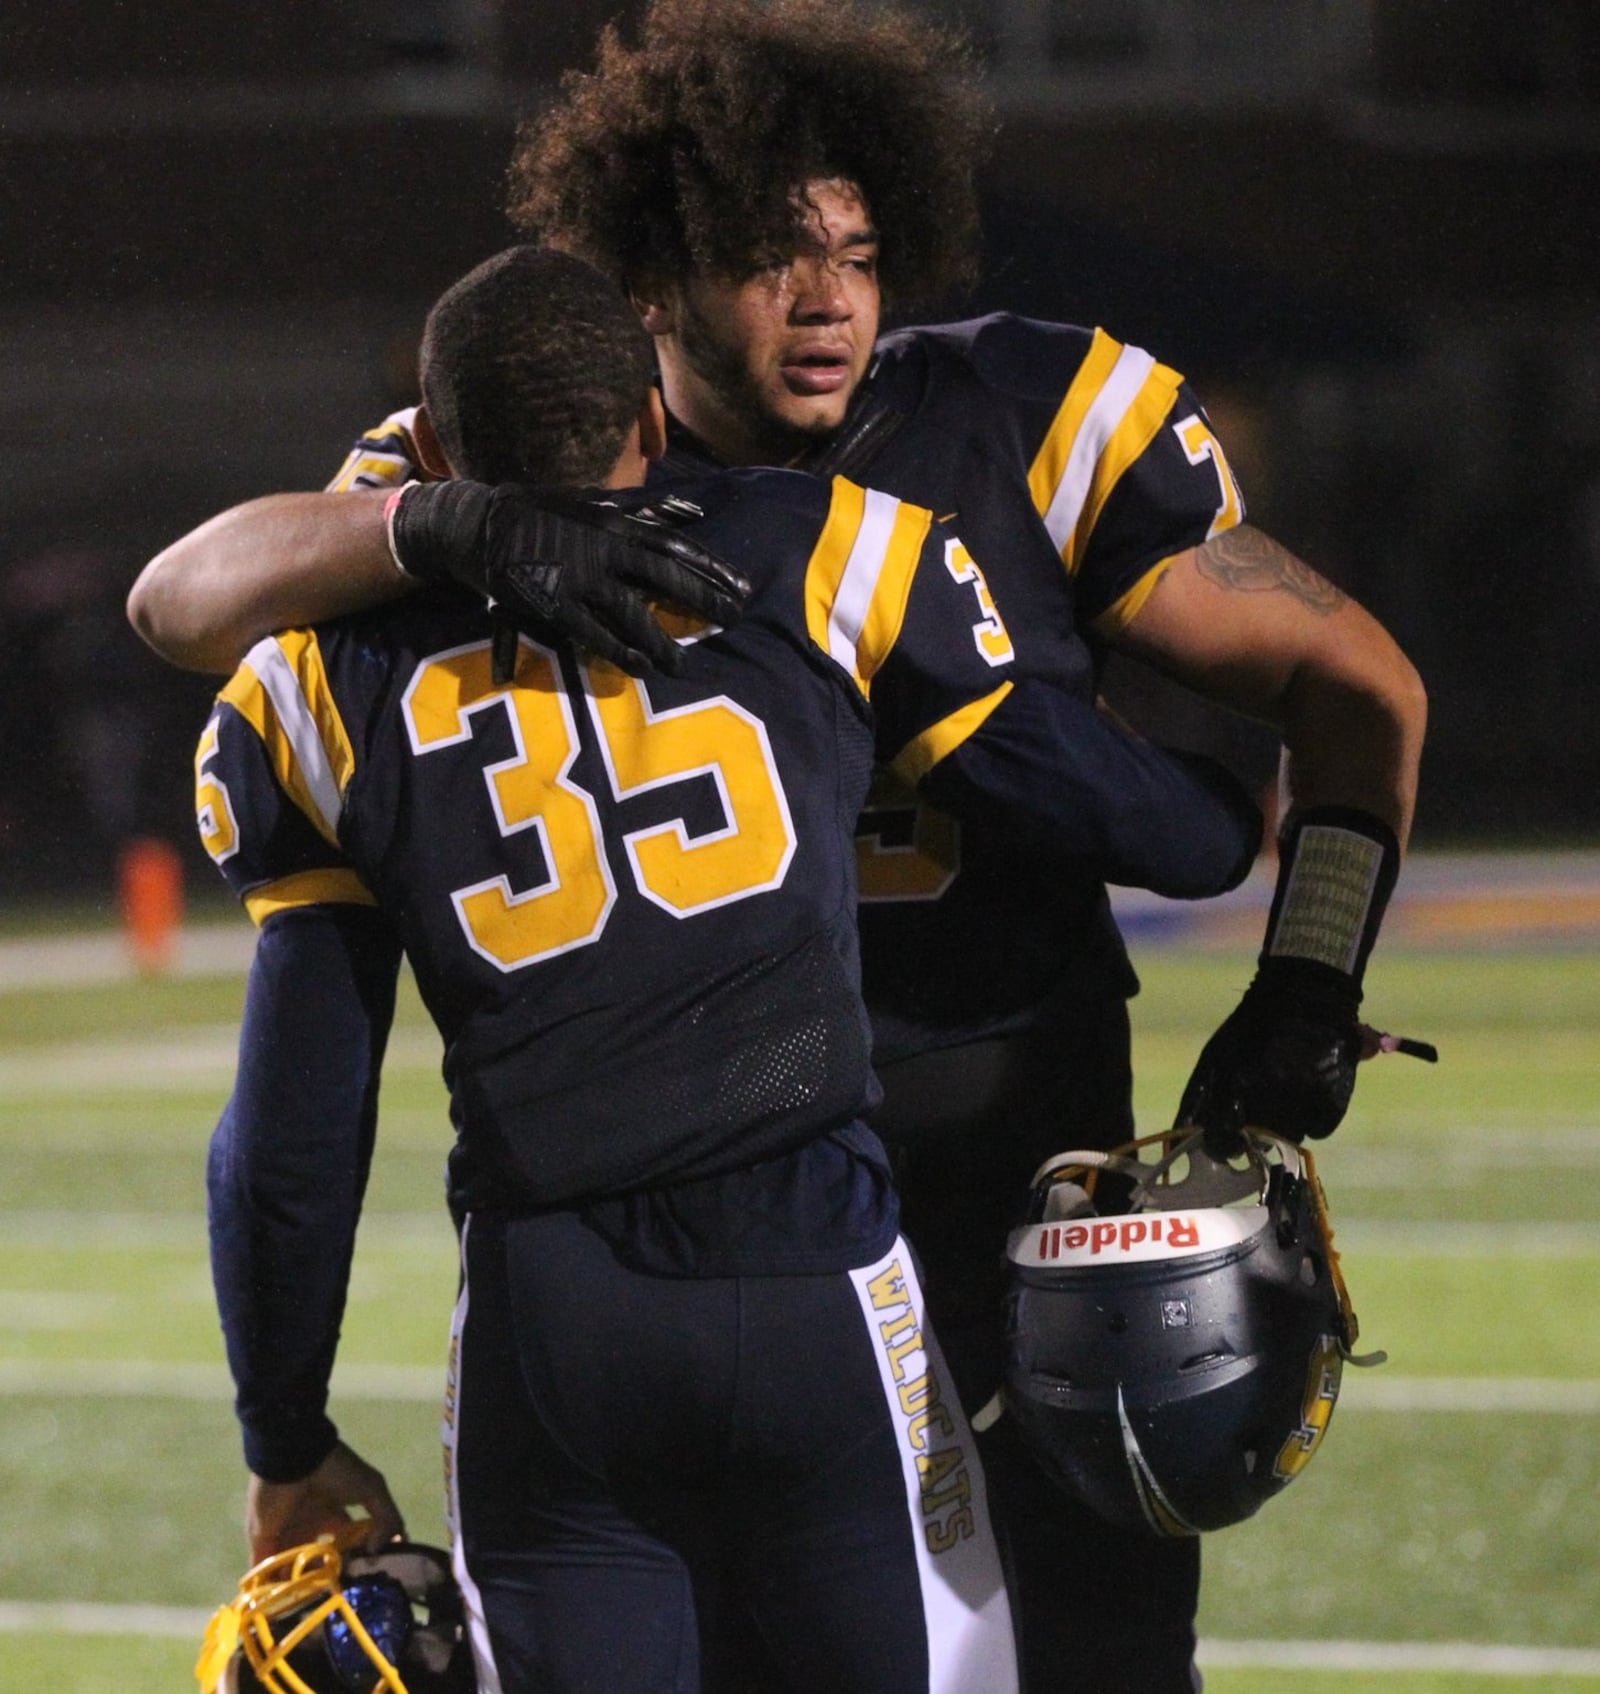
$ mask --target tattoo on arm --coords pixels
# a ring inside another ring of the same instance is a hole
[[[1258,529],[1243,524],[1205,542],[1197,552],[1198,568],[1205,578],[1223,588],[1248,593],[1280,591],[1293,595],[1315,614],[1326,615],[1338,610],[1347,600],[1345,593]]]

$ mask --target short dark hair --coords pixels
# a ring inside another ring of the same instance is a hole
[[[979,227],[974,169],[991,126],[965,37],[890,7],[863,8],[846,0],[651,0],[635,45],[626,44],[614,23],[602,32],[594,71],[566,74],[557,103],[521,129],[510,167],[509,215],[521,231],[582,255],[629,287],[657,275],[680,281],[694,270],[738,276],[755,260],[806,245],[805,212],[793,191],[814,179],[847,179],[861,192],[882,242],[879,271],[887,301],[933,303],[973,280]]]
[[[572,485],[600,482],[613,466],[654,380],[653,346],[630,302],[613,282],[577,257],[523,244],[502,252],[472,270],[444,293],[428,314],[420,351],[420,389],[441,444],[456,473],[486,482],[519,481]]]

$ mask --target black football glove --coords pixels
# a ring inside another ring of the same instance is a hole
[[[680,524],[697,510],[668,501],[638,515],[570,491],[548,491],[521,484],[489,485],[456,480],[408,484],[392,498],[387,509],[391,550],[401,570],[424,581],[451,580],[481,592],[508,621],[544,639],[564,639],[636,676],[655,668],[674,675],[682,668],[683,651],[650,613],[652,598],[722,627],[737,623],[750,585],[739,573],[683,533]]]
[[[1361,993],[1350,978],[1309,960],[1264,958],[1238,1006],[1206,1042],[1181,1099],[1176,1122],[1204,1128],[1207,1151],[1223,1159],[1240,1149],[1246,1126],[1263,1129],[1296,1141],[1325,1138],[1338,1126],[1348,1107],[1364,1042],[1358,1016]]]
[[[1256,1128],[1295,1140],[1326,1137],[1341,1123],[1352,1096],[1358,1062],[1377,1048],[1375,1033],[1359,1022],[1364,970],[1398,871],[1399,852],[1394,833],[1379,818],[1351,809],[1323,807],[1293,820],[1280,841],[1278,882],[1257,971],[1241,1002],[1205,1044],[1179,1104],[1177,1124],[1203,1128],[1208,1153],[1223,1159],[1241,1150],[1243,1128]],[[1419,1044],[1406,1042],[1384,1050],[1413,1051]]]

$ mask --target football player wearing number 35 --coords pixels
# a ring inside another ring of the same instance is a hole
[[[1411,822],[1426,705],[1418,675],[1383,628],[1342,592],[1253,527],[1200,400],[1172,368],[1103,331],[999,317],[878,335],[880,306],[946,298],[970,264],[977,228],[973,168],[987,123],[970,59],[950,36],[909,15],[830,0],[654,0],[631,41],[609,33],[595,66],[525,129],[512,163],[512,216],[521,228],[585,256],[627,287],[655,339],[668,413],[670,467],[782,462],[824,476],[839,472],[945,515],[985,570],[1022,671],[1092,699],[1101,654],[1118,648],[1280,731],[1285,749],[1283,889],[1259,977],[1200,1062],[1182,1112],[1226,1140],[1243,1118],[1282,1135],[1325,1132],[1340,1120],[1354,1078],[1360,977]],[[928,1297],[968,1411],[986,1403],[1003,1373],[1003,1241],[1035,1169],[1063,1143],[1109,1149],[1132,1135],[1127,998],[1137,986],[1093,864],[1062,861],[1015,839],[999,812],[954,821],[886,773],[859,832],[863,976],[886,1098],[873,1123],[893,1148],[908,1233],[920,1250]],[[1198,1545],[1148,1542],[1100,1523],[1050,1488],[1004,1417],[980,1438],[1031,1694],[1185,1694],[1192,1688]],[[227,665],[275,625],[335,614],[405,592],[384,539],[384,488],[423,473],[406,413],[361,442],[331,494],[273,497],[226,513],[151,562],[129,608],[146,637],[180,664]],[[519,609],[583,635],[555,598],[520,597],[501,550],[518,526],[451,522],[441,506],[438,534],[409,543]]]
[[[928,512],[850,481],[769,470],[706,472],[639,489],[666,436],[649,339],[624,294],[580,259],[524,246],[490,259],[444,295],[427,320],[416,440],[439,470],[548,480],[558,450],[582,439],[613,518],[679,526],[751,584],[738,626],[683,623],[680,674],[646,680],[497,625],[480,598],[447,583],[380,611],[263,639],[220,695],[197,755],[197,810],[204,843],[263,930],[250,982],[238,1084],[213,1141],[209,1180],[214,1275],[243,1424],[257,1556],[309,1539],[353,1503],[399,1527],[383,1481],[339,1442],[325,1405],[375,1116],[377,1079],[402,949],[443,1038],[456,1141],[448,1170],[463,1259],[445,1411],[453,1542],[482,1688],[538,1694],[697,1694],[703,1612],[727,1604],[755,1623],[790,1685],[858,1694],[1017,1688],[1010,1609],[972,1436],[928,1322],[882,1145],[862,1120],[877,1101],[856,948],[854,831],[875,759],[959,816],[1002,809],[1022,844],[1181,895],[1234,883],[1254,857],[1260,818],[1224,772],[1131,739],[1070,693],[1014,674],[1012,643],[971,553]],[[494,497],[469,480],[407,485],[388,501],[397,560],[412,559],[412,508]]]

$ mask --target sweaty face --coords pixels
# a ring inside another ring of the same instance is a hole
[[[878,245],[865,204],[850,183],[833,179],[810,182],[801,195],[812,240],[796,252],[777,255],[741,277],[693,275],[674,294],[670,332],[657,337],[668,404],[683,422],[731,463],[788,463],[838,427],[869,362],[879,323]]]

